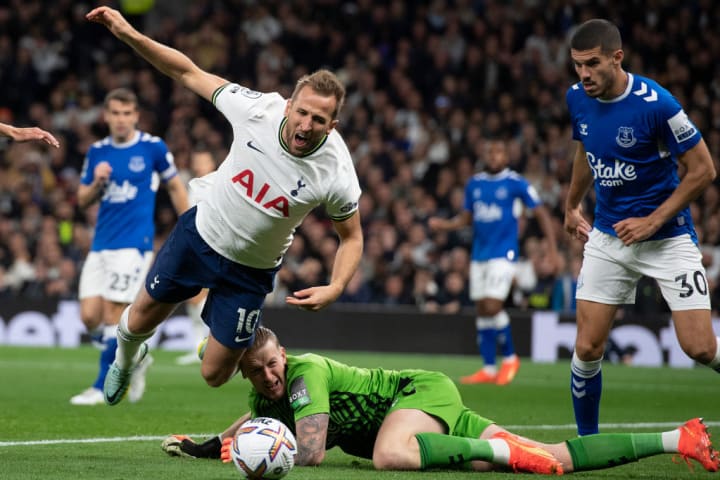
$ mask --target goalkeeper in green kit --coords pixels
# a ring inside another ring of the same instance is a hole
[[[720,458],[701,419],[692,419],[674,430],[658,433],[617,433],[589,435],[554,444],[546,444],[513,434],[464,406],[455,384],[443,373],[421,370],[389,370],[352,367],[316,354],[288,355],[273,332],[266,327],[258,327],[254,343],[240,360],[240,371],[253,385],[250,395],[250,410],[221,434],[199,445],[184,435],[174,435],[164,439],[163,448],[170,455],[229,460],[229,445],[237,428],[248,419],[258,416],[273,417],[285,423],[295,434],[298,448],[295,465],[320,465],[327,449],[337,446],[348,454],[372,460],[374,467],[381,470],[413,470],[462,468],[480,471],[501,470],[547,474],[558,474],[612,467],[647,457],[665,453],[677,453],[687,461],[696,459],[707,471],[718,471]]]

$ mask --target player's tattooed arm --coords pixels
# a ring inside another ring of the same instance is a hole
[[[318,465],[324,460],[328,425],[329,423],[329,414],[315,414],[301,419],[296,422],[296,438],[298,446],[298,451],[295,458],[295,465],[306,466]]]

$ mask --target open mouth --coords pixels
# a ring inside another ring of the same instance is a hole
[[[294,135],[294,141],[297,146],[302,148],[303,147],[307,146],[309,142],[309,140],[308,136],[299,133]]]
[[[281,396],[283,392],[283,387],[280,381],[281,380],[277,380],[273,383],[265,386],[266,389],[269,394],[271,394],[267,397],[274,398]]]

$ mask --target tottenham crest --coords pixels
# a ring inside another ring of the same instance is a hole
[[[618,133],[616,137],[616,143],[620,146],[625,148],[629,148],[636,144],[637,140],[634,136],[632,127],[626,127],[622,126],[618,128]]]

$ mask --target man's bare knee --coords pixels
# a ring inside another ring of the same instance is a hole
[[[221,386],[227,382],[232,377],[232,373],[228,373],[223,370],[217,370],[209,371],[205,369],[201,369],[201,373],[208,386],[213,387],[217,387]]]
[[[717,349],[713,348],[709,345],[691,345],[687,346],[683,346],[683,349],[688,356],[697,362],[701,364],[706,365],[710,363],[715,357]]]

